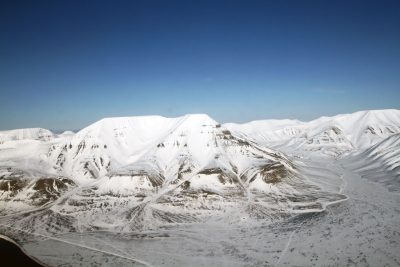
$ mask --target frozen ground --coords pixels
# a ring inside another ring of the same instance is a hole
[[[161,228],[157,230],[119,234],[110,232],[70,233],[48,237],[37,234],[21,238],[22,232],[3,225],[1,229],[9,235],[20,237],[19,241],[27,252],[46,264],[53,266],[100,266],[224,266],[400,266],[400,207],[400,196],[397,191],[388,190],[387,186],[362,178],[351,166],[352,158],[348,157],[335,161],[331,159],[318,160],[318,164],[341,174],[343,181],[341,190],[349,199],[328,206],[324,212],[300,214],[283,221],[267,224],[249,219],[237,224],[230,224],[222,221],[188,224],[179,224]]]
[[[400,110],[376,110],[321,118],[310,122],[266,120],[240,124],[220,124],[204,114],[188,115],[177,118],[165,118],[157,116],[110,118],[99,121],[75,133],[56,135],[44,129],[24,129],[0,132],[0,233],[18,242],[27,253],[49,266],[400,266],[400,160]]]

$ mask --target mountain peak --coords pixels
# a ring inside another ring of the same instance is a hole
[[[188,122],[189,121],[195,124],[198,123],[204,125],[204,124],[209,125],[215,125],[219,123],[206,114],[188,114],[182,117]]]

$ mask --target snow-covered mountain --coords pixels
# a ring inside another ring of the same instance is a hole
[[[7,141],[20,140],[49,140],[54,137],[54,134],[50,131],[45,129],[39,128],[29,128],[25,129],[20,129],[5,131],[0,131],[0,143],[3,143]]]
[[[295,259],[311,259],[298,265],[337,265],[336,254],[342,250],[350,251],[350,256],[362,265],[364,258],[358,258],[360,245],[370,254],[369,261],[378,264],[375,255],[384,255],[383,262],[395,263],[396,235],[386,235],[389,231],[398,232],[398,193],[400,186],[399,158],[400,144],[400,110],[381,110],[319,118],[313,121],[279,120],[256,121],[244,124],[220,124],[205,114],[196,114],[173,118],[150,116],[111,118],[103,119],[75,133],[67,132],[58,135],[43,129],[26,129],[0,132],[0,232],[24,242],[34,255],[40,255],[48,265],[82,264],[82,259],[88,259],[87,263],[104,262],[115,256],[128,261],[127,266],[145,260],[156,265],[185,266],[192,265],[197,259],[206,260],[198,266],[219,265],[221,257],[231,257],[224,266],[254,266],[277,265],[289,254]],[[310,250],[334,256],[327,261],[306,254]],[[369,244],[374,239],[374,246],[387,242],[382,253]],[[267,254],[274,260],[265,262]],[[174,257],[165,258],[165,251]],[[108,254],[105,259],[99,253]]]
[[[375,182],[381,183],[387,186],[389,190],[398,191],[400,190],[400,133],[393,134],[369,148],[356,154],[350,166],[352,166],[363,177]]]
[[[39,218],[35,216],[22,217],[17,223],[22,227],[32,228],[38,222],[48,225],[48,229],[56,228],[61,220],[67,220],[70,226],[66,229],[110,229],[129,230],[156,227],[163,224],[210,220],[240,221],[247,218],[262,218],[266,220],[278,220],[291,214],[324,210],[326,205],[347,198],[340,193],[341,179],[336,172],[319,172],[317,167],[298,157],[311,151],[336,156],[344,153],[365,150],[369,156],[376,155],[379,147],[388,147],[392,161],[386,161],[390,168],[397,169],[395,152],[399,144],[392,140],[400,130],[400,110],[382,110],[378,111],[366,111],[332,117],[325,117],[309,122],[290,120],[277,120],[257,121],[244,124],[220,124],[205,114],[188,115],[176,118],[153,116],[110,118],[103,119],[77,132],[54,135],[49,131],[41,129],[31,129],[0,132],[0,195],[1,215],[18,214],[26,210],[46,208],[46,216]]]
[[[223,125],[239,136],[253,140],[258,143],[263,145],[275,147],[284,151],[303,150],[309,152],[316,152],[327,155],[336,156],[343,153],[361,149],[365,149],[394,134],[400,132],[400,110],[389,109],[387,110],[378,110],[362,111],[350,114],[340,115],[332,117],[324,117],[308,122],[303,122],[295,120],[273,120],[255,121],[243,124],[235,124],[229,123]]]

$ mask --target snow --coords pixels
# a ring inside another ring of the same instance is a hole
[[[13,140],[42,140],[46,141],[54,137],[54,134],[50,131],[45,129],[39,128],[28,128],[26,129],[20,129],[5,131],[0,131],[0,143]]]
[[[389,190],[400,191],[400,134],[393,134],[382,141],[376,144],[364,151],[356,153],[354,153],[354,159],[351,165],[362,177],[385,185]]]
[[[255,121],[243,124],[237,124],[229,123],[223,125],[236,134],[245,137],[265,146],[273,147],[279,150],[289,153],[293,150],[301,149],[312,153],[318,153],[321,155],[336,156],[356,150],[363,150],[392,135],[400,132],[400,110],[388,109],[386,110],[379,110],[361,111],[350,114],[337,115],[332,117],[323,117],[307,122],[303,122],[295,120],[275,120]]]
[[[121,196],[127,196],[132,195],[143,190],[150,190],[153,188],[150,182],[146,178],[145,176],[128,176],[118,175],[120,176],[105,177],[101,179],[98,183],[99,184],[97,192],[101,194],[113,194]]]
[[[75,133],[72,131],[66,131],[62,132],[62,133],[57,136],[59,137],[64,137],[73,136]]]
[[[400,214],[398,209],[400,186],[400,110],[376,110],[320,118],[309,122],[293,120],[273,120],[257,121],[244,124],[220,124],[205,114],[191,114],[175,118],[151,116],[108,118],[99,121],[75,133],[67,132],[56,136],[43,129],[0,131],[0,233],[13,238],[30,254],[51,266],[66,264],[84,265],[147,266],[309,266],[379,265],[398,266],[400,261],[398,254],[400,247],[398,218]],[[38,186],[48,180],[47,186]]]

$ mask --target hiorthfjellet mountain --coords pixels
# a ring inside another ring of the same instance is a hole
[[[0,132],[0,233],[15,240],[27,254],[47,266],[321,266],[398,266],[400,262],[400,208],[400,110],[374,110],[321,118],[308,122],[293,120],[267,120],[238,124],[231,123],[221,124],[204,114],[196,114],[173,118],[152,116],[105,118],[75,133],[68,131],[61,134],[38,128],[12,130]]]

